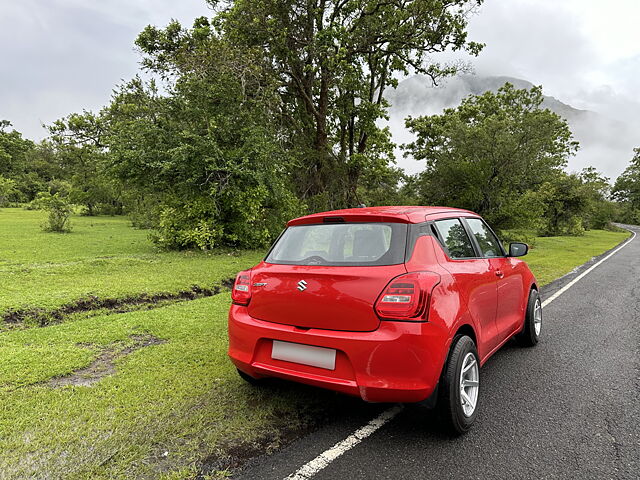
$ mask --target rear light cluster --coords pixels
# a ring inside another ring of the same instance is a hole
[[[393,279],[385,288],[375,304],[375,311],[381,318],[386,319],[421,321],[426,320],[428,307],[431,293],[436,285],[440,282],[440,275],[432,272],[416,272],[399,276]]]
[[[233,303],[240,305],[248,305],[251,298],[251,286],[250,282],[251,280],[250,271],[249,270],[238,273],[236,277],[232,291],[232,299]]]

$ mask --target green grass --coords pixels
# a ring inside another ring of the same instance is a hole
[[[324,402],[335,402],[336,395],[316,393],[304,388],[285,388],[253,389],[240,379],[226,357],[226,316],[229,300],[227,293],[154,310],[91,318],[44,328],[6,332],[0,336],[0,468],[3,478],[30,478],[46,473],[47,478],[155,478],[174,469],[184,469],[185,477],[195,472],[199,460],[212,455],[221,457],[220,469],[225,469],[225,452],[232,446],[247,445],[269,435],[271,445],[277,445],[281,430],[302,428]],[[45,381],[53,377],[68,374],[92,361],[100,349],[118,342],[128,343],[133,334],[150,334],[167,342],[141,349],[117,360],[115,375],[105,377],[93,386],[73,386],[52,389]]]
[[[277,447],[293,431],[302,431],[332,410],[346,412],[364,407],[359,401],[297,385],[274,385],[261,389],[251,388],[240,379],[226,356],[226,319],[229,303],[228,292],[211,297],[120,314],[103,310],[45,327],[0,331],[0,477],[11,479],[31,478],[192,478],[206,464],[206,471],[233,471],[234,457]],[[70,234],[42,233],[39,228],[42,213],[3,208],[0,212],[0,310],[37,307],[51,309],[90,294],[111,298],[154,292],[178,291],[196,284],[211,286],[258,261],[262,252],[217,253],[156,251],[144,232],[130,228],[126,219],[73,217],[74,231]],[[622,241],[626,233],[591,231],[583,237],[539,238],[527,259],[542,285]],[[116,358],[115,371],[90,386],[51,387],[50,379],[75,373],[110,351],[122,351],[140,335],[151,335],[163,341]]]
[[[230,304],[227,292],[215,296],[144,311],[116,314],[101,310],[92,316],[74,315],[74,321],[39,328],[0,330],[0,473],[2,478],[27,478],[44,474],[49,478],[191,478],[206,457],[215,458],[213,470],[223,470],[234,461],[229,456],[234,449],[273,448],[287,432],[304,428],[331,404],[345,400],[329,392],[318,392],[299,386],[283,388],[276,385],[263,390],[252,389],[240,379],[226,356],[226,315]],[[176,292],[194,285],[212,286],[259,261],[263,252],[165,252],[157,250],[147,239],[147,232],[132,229],[125,217],[73,217],[73,234],[41,233],[42,213],[15,209],[0,209],[0,313],[8,309],[37,307],[49,310],[87,295],[115,298],[143,293]],[[51,387],[48,380],[67,375],[91,364],[104,350],[120,350],[133,343],[132,335],[150,334],[165,342],[143,348],[115,360],[115,375],[107,375],[92,386]]]
[[[258,262],[264,252],[249,251],[237,253],[177,252],[160,252],[147,239],[148,231],[132,229],[125,217],[72,217],[73,232],[68,234],[45,233],[40,230],[44,212],[15,209],[0,209],[0,313],[10,309],[31,308],[36,307],[51,309],[89,295],[102,297],[119,298],[145,293],[176,292],[197,285],[209,287]]]
[[[568,273],[578,266],[586,262],[592,258],[616,246],[630,236],[629,232],[618,232],[598,230],[585,231],[584,236],[576,237],[536,237],[535,245],[524,259],[529,265],[540,285],[544,285]]]

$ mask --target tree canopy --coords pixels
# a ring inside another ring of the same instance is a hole
[[[640,148],[634,148],[634,155],[629,165],[622,174],[617,179],[613,188],[613,194],[616,199],[622,202],[627,202],[632,208],[640,210]]]
[[[253,56],[255,78],[268,79],[279,102],[270,104],[270,112],[287,150],[295,153],[296,164],[292,172],[296,193],[314,209],[352,206],[360,202],[358,191],[362,175],[369,169],[382,170],[393,162],[390,133],[375,122],[386,115],[387,104],[383,95],[386,89],[397,84],[396,74],[412,71],[428,74],[435,79],[456,73],[460,67],[456,65],[441,65],[431,61],[430,55],[447,49],[464,50],[476,55],[483,46],[467,40],[467,18],[482,0],[316,0],[247,0],[223,1],[209,0],[219,13],[211,22],[203,18],[197,19],[192,30],[185,30],[176,21],[163,29],[147,26],[136,42],[145,56],[143,63],[145,67],[164,76],[207,75],[212,44],[221,43],[228,49],[237,49]]]
[[[416,140],[405,147],[407,154],[425,162],[425,170],[418,176],[416,188],[419,200],[426,204],[443,204],[470,209],[484,216],[498,228],[515,228],[539,213],[529,205],[532,200],[528,192],[536,191],[538,187],[562,171],[568,159],[577,149],[577,145],[565,120],[549,110],[541,108],[543,99],[541,87],[518,90],[508,83],[495,92],[489,91],[481,95],[466,97],[458,107],[447,109],[441,114],[407,119],[406,125],[416,136]]]
[[[633,157],[629,165],[621,175],[617,179],[612,190],[612,196],[623,205],[623,211],[621,217],[621,221],[635,224],[640,223],[640,148],[635,148]]]

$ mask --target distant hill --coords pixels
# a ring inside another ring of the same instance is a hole
[[[439,110],[459,104],[463,98],[469,95],[479,95],[487,91],[496,91],[506,83],[510,83],[519,89],[530,89],[535,85],[525,80],[506,76],[489,76],[463,75],[449,79],[440,86],[434,88],[430,78],[417,75],[400,82],[397,89],[389,91],[387,98],[392,104],[393,108],[407,111],[411,110],[417,114],[422,111],[433,111],[435,107]],[[569,120],[581,118],[594,112],[577,109],[551,96],[545,95],[543,105],[558,114]]]
[[[609,176],[616,177],[625,167],[631,158],[633,147],[640,143],[637,126],[603,116],[596,112],[578,109],[551,96],[545,96],[543,105],[567,120],[581,149],[575,158],[570,159],[569,170],[578,170],[591,164]],[[428,77],[416,75],[401,82],[395,90],[389,90],[385,95],[391,104],[389,125],[397,143],[405,143],[413,140],[404,127],[404,119],[408,116],[430,115],[439,113],[445,108],[456,106],[468,95],[478,95],[488,91],[496,91],[508,81],[517,88],[533,88],[532,82],[512,77],[502,76],[462,75],[443,81],[441,85],[434,87]],[[404,159],[398,163],[409,172],[419,171],[423,167],[412,159]]]

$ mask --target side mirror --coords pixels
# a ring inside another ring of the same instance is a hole
[[[509,248],[509,257],[519,257],[523,256],[527,254],[529,249],[528,245],[524,243],[514,242],[515,243],[510,243]]]

